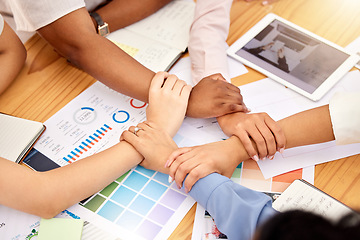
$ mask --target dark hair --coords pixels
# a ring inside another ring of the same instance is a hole
[[[313,240],[326,239],[330,240],[355,239],[360,239],[360,214],[355,212],[345,216],[335,223],[333,223],[321,216],[308,212],[297,210],[289,211],[278,214],[266,221],[258,230],[255,235],[255,240],[268,240],[273,239],[280,240],[284,239],[301,240]]]

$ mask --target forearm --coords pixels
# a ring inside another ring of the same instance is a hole
[[[192,74],[194,83],[198,83],[203,78],[215,73],[220,73],[229,81],[228,67],[226,53],[226,40],[228,35],[230,20],[230,9],[232,1],[230,0],[217,1],[209,0],[198,0],[196,4],[196,8],[194,20],[190,30],[189,48],[188,47],[192,65]]]
[[[290,116],[279,121],[278,122],[285,134],[286,138],[286,148],[290,148],[300,146],[313,144],[331,141],[335,139],[333,132],[329,109],[328,105],[327,105],[301,112]]]
[[[103,21],[109,24],[110,31],[114,31],[127,26],[140,20],[150,15],[158,10],[171,1],[172,0],[152,0],[132,1],[118,0],[114,0],[99,8],[94,10],[102,17]],[[120,11],[123,14],[119,14]]]
[[[218,228],[222,233],[226,234],[229,239],[251,239],[257,226],[273,216],[277,213],[271,206],[271,199],[265,194],[248,189],[216,173],[213,173],[199,180],[193,187],[189,194],[201,205],[209,212],[214,219]]]
[[[148,94],[151,81],[155,73],[145,67],[108,40],[100,36],[96,35],[90,43],[90,41],[85,44],[70,58],[73,63],[109,87],[123,94],[148,103]]]
[[[9,25],[5,23],[3,31],[0,37],[0,64],[1,68],[0,81],[0,94],[5,90],[16,77],[22,68],[25,62],[26,58],[26,51],[23,45],[16,35],[11,29]]]
[[[146,102],[148,101],[148,91],[150,83],[154,73],[139,63],[107,39],[96,34],[90,17],[86,9],[82,8],[71,13],[46,26],[38,31],[59,53],[69,59],[72,63],[85,71],[98,80],[115,90],[124,94]]]
[[[105,187],[113,181],[141,162],[143,158],[131,145],[123,141],[118,144],[108,149],[79,161],[56,170],[44,173],[46,179],[53,184],[53,189],[46,189],[52,192],[52,200],[48,202],[54,201],[55,214],[76,203],[90,196]],[[48,194],[47,190],[44,194]]]
[[[280,120],[277,122],[283,131],[286,139],[285,148],[290,148],[307,145],[331,141],[335,139],[333,132],[329,109],[328,105],[320,107],[301,112]],[[231,114],[225,115],[218,118],[220,125],[223,127],[224,133],[230,136],[232,135],[234,131],[231,127],[227,126],[226,122],[227,118],[231,118]],[[250,158],[240,140],[236,138],[238,140],[232,142],[237,145],[234,149],[240,152],[240,162]],[[257,147],[254,141],[252,139],[252,144],[257,152]]]
[[[0,178],[0,189],[1,193],[0,204],[6,205],[32,214],[47,218],[51,218],[63,210],[90,196],[105,187],[117,178],[141,161],[142,157],[132,146],[125,142],[122,142],[106,150],[66,166],[46,172],[36,172],[3,159],[1,163],[4,172]],[[31,198],[26,197],[31,195]]]

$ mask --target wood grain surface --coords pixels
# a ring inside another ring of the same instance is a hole
[[[35,35],[25,43],[28,54],[26,65],[13,83],[0,97],[0,111],[21,117],[44,122],[95,81],[92,77],[73,66],[60,56],[42,39],[37,35]],[[350,0],[280,0],[268,6],[262,6],[260,1],[246,2],[242,0],[234,0],[231,12],[231,23],[228,41],[229,46],[233,43],[263,17],[268,13],[274,13],[341,46],[345,46],[357,38],[360,34],[360,1]],[[315,166],[315,186],[355,209],[360,209],[360,155],[358,155]],[[169,239],[190,239],[192,231],[195,210],[194,206],[173,233]],[[249,73],[233,78],[232,82],[238,86],[264,78],[265,76],[249,68]]]

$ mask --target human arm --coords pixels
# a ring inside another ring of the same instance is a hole
[[[187,112],[187,116],[197,118],[204,118],[217,117],[222,116],[229,113],[240,112],[248,112],[247,108],[243,101],[239,88],[227,82],[221,74],[214,74],[203,78],[198,84],[193,87],[189,100]]]
[[[106,38],[99,36],[96,32],[88,12],[85,8],[80,8],[37,30],[39,34],[47,41],[62,55],[69,60],[75,65],[82,69],[98,80],[115,90],[131,97],[147,102],[150,83],[154,73],[139,63]]]
[[[0,64],[1,68],[0,81],[0,95],[8,87],[18,74],[22,68],[25,62],[26,58],[26,50],[20,40],[8,24],[4,21],[4,26],[2,32],[0,31]],[[0,14],[0,21],[3,20]]]
[[[141,162],[144,158],[127,142],[123,141],[101,152],[77,161],[69,165],[46,172],[34,172],[24,167],[4,159],[0,159],[0,204],[8,206],[47,218],[53,217],[61,211],[79,201],[88,197],[107,185],[127,171],[132,167]],[[148,117],[149,121],[152,121],[162,125],[166,129],[172,132],[176,131],[179,126],[179,122],[183,120],[187,102],[187,98],[179,95],[179,90],[188,95],[191,88],[181,81],[177,82],[170,79],[162,89],[161,86],[168,74],[163,72],[156,74],[152,82],[150,90],[150,98],[153,95],[160,96],[163,101],[151,102],[147,108],[154,109]],[[165,122],[159,122],[158,119],[170,119],[173,121]],[[88,181],[97,175],[97,178],[90,182]],[[172,100],[181,98],[181,102]],[[166,111],[170,107],[173,111]]]
[[[266,157],[273,159],[276,151],[282,152],[285,147],[285,136],[281,127],[266,113],[256,113],[248,114],[239,112],[239,113],[228,114],[217,118],[219,124],[225,134],[229,136],[236,135],[241,141],[246,150],[253,160],[257,161]],[[252,143],[256,142],[256,149]]]
[[[240,185],[234,183],[227,178],[218,174],[210,174],[197,182],[189,193],[198,203],[207,209],[207,210],[215,220],[218,228],[221,232],[227,235],[229,239],[251,239],[257,225],[262,223],[277,212],[271,206],[271,199],[265,194],[248,189]],[[144,163],[146,162],[159,171],[166,173],[167,169],[163,167],[167,157],[177,146],[168,134],[155,124],[147,123],[142,123],[138,125],[144,130],[138,132],[138,136],[131,133],[132,130],[123,132],[124,139],[133,145],[145,158]],[[156,152],[152,151],[156,146]]]
[[[193,82],[196,84],[205,77],[218,73],[222,75],[228,81],[230,81],[226,51],[227,47],[226,40],[228,35],[230,22],[230,9],[232,4],[232,0],[225,0],[221,1],[213,0],[198,0],[196,3],[194,20],[191,26],[189,40],[188,49],[191,62],[191,69]]]
[[[257,227],[258,226],[277,213],[271,206],[271,199],[263,193],[252,190],[235,183],[225,177],[215,173],[213,173],[201,179],[197,182],[189,193],[197,202],[207,210],[214,219],[217,227],[221,232],[227,235],[228,239],[237,239],[246,240],[251,239]]]
[[[147,17],[155,12],[170,2],[172,0],[151,0],[135,1],[117,0],[109,1],[104,5],[93,10],[100,15],[103,21],[107,23],[111,32],[125,27]],[[98,26],[97,25],[94,19],[92,19],[94,26]]]
[[[108,185],[115,179],[123,174],[142,160],[142,156],[135,151],[131,146],[125,142],[120,142],[114,146],[101,152],[60,168],[45,172],[36,172],[5,159],[0,158],[0,204],[45,218],[51,218],[65,209],[90,196]]]
[[[147,102],[149,85],[154,73],[136,61],[107,39],[100,36],[96,33],[90,18],[85,8],[81,8],[70,13],[37,31],[64,56],[69,59],[72,63],[81,68],[97,79],[113,89],[131,97]],[[205,82],[202,86],[196,86],[191,94],[189,108],[187,111],[187,116],[200,117],[211,117],[237,111],[242,106],[238,96],[231,95],[233,91],[229,89],[233,85],[217,84],[216,85]],[[225,87],[221,87],[215,92],[223,98],[213,99],[211,95],[202,93],[207,92],[206,87],[211,85],[215,88],[220,85]],[[203,101],[208,104],[202,105]],[[214,104],[217,108],[213,108]],[[226,93],[231,92],[231,94]]]
[[[180,149],[173,152],[169,158],[170,176],[176,181],[178,186],[185,185],[185,189],[190,190],[193,184],[202,177],[214,172],[229,175],[229,171],[233,171],[240,162],[251,158],[241,141],[232,135],[229,139],[216,144],[207,144],[195,147]],[[291,148],[299,146],[314,144],[334,140],[331,118],[329,112],[329,107],[326,105],[321,107],[315,108],[292,115],[277,122],[280,128],[282,129],[286,139],[285,148]],[[257,150],[255,142],[251,140],[253,147]],[[232,151],[233,155],[228,159],[227,158]]]

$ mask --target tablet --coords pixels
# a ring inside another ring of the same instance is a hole
[[[238,60],[252,68],[266,75],[270,78],[303,95],[314,101],[318,100],[346,74],[357,62],[360,58],[356,54],[350,53],[343,48],[304,29],[274,14],[268,14],[259,22],[233,44],[227,51],[228,55]]]

